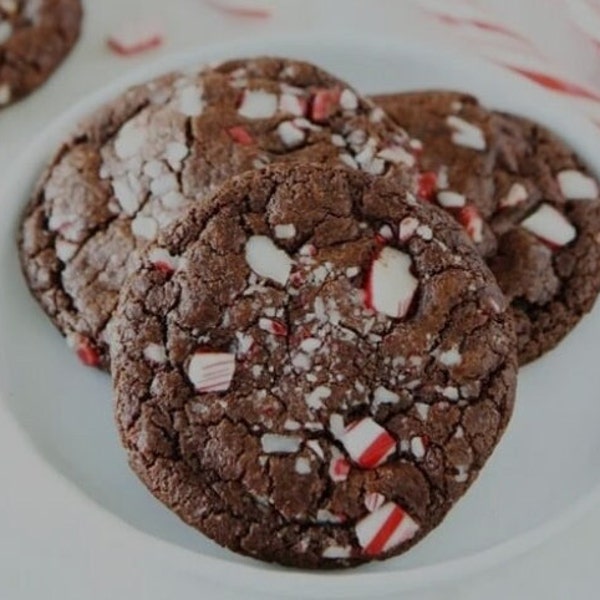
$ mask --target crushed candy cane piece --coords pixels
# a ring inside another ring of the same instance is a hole
[[[396,440],[382,427],[368,416],[347,427],[341,439],[342,444],[348,453],[352,460],[362,467],[368,469],[375,468],[384,463],[389,456],[396,450]]]
[[[419,526],[397,503],[389,502],[365,517],[356,524],[355,529],[359,543],[364,553],[370,556],[376,556],[412,539],[419,530]]]
[[[107,44],[110,49],[117,54],[123,56],[130,56],[145,52],[158,47],[162,45],[164,41],[164,33],[157,23],[140,22],[125,25],[114,33],[109,36],[107,40]]]
[[[198,392],[202,393],[227,391],[231,384],[235,370],[235,355],[228,353],[198,351],[191,358],[187,371],[188,377]]]

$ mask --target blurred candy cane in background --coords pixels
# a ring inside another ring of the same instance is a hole
[[[277,0],[204,0],[207,5],[215,9],[234,16],[254,18],[266,18],[270,17],[277,3]]]
[[[600,0],[412,0],[416,5],[432,19],[445,25],[455,44],[478,54],[519,74],[559,95],[569,97],[600,126]]]

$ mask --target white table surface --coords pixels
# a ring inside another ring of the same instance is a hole
[[[36,132],[72,103],[139,64],[159,57],[167,52],[187,49],[214,42],[232,41],[249,36],[320,30],[352,28],[362,31],[409,36],[419,35],[418,14],[409,10],[403,0],[398,3],[391,0],[272,0],[279,7],[269,20],[256,20],[227,17],[205,6],[200,0],[93,0],[87,0],[85,31],[81,42],[68,62],[45,88],[20,104],[0,113],[0,179],[11,170],[11,160],[35,137]],[[537,599],[552,600],[597,598],[600,587],[600,569],[598,563],[600,543],[600,505],[573,527],[526,555],[452,586],[403,595],[403,600],[476,600]],[[104,42],[107,35],[128,19],[135,19],[136,15],[158,17],[167,35],[167,44],[160,50],[128,59],[119,58],[107,51]],[[49,596],[44,578],[22,576],[27,558],[13,555],[15,578],[0,584],[3,600],[30,600]],[[132,569],[131,590],[119,588],[111,598],[171,598],[172,582],[167,574],[148,589],[135,576],[135,566],[119,564],[118,569]],[[50,597],[81,600],[80,590],[87,588],[86,600],[96,600],[93,582],[98,575],[91,564],[89,569],[76,570],[61,590],[54,590]],[[254,600],[248,593],[242,595],[207,583],[199,586],[198,598],[231,600],[239,598]],[[396,5],[404,18],[393,21],[389,17]],[[381,7],[386,9],[388,18],[382,18]],[[390,589],[389,598],[398,596]]]

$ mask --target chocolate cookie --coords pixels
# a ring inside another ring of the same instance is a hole
[[[127,92],[93,117],[60,149],[35,192],[23,220],[20,247],[24,273],[35,297],[86,363],[107,368],[109,327],[120,289],[135,260],[135,251],[153,241],[160,229],[179,217],[190,202],[201,202],[228,177],[275,162],[294,160],[344,165],[403,182],[413,177],[414,156],[409,152],[409,139],[380,110],[338,79],[307,63],[269,58],[229,62],[215,69],[192,75],[175,74]]]
[[[517,368],[516,339],[505,301],[493,277],[460,227],[441,211],[419,201],[390,181],[347,170],[299,164],[277,165],[232,179],[207,203],[193,205],[186,217],[163,233],[122,290],[111,351],[118,427],[132,467],[152,493],[191,525],[231,550],[282,564],[313,568],[352,566],[402,553],[433,529],[474,480],[499,439],[512,413]]]
[[[424,92],[377,97],[376,101],[401,125],[424,143],[425,149],[420,158],[421,167],[426,171],[421,177],[421,196],[444,207],[464,225],[498,279],[501,288],[510,301],[517,328],[521,364],[528,363],[555,347],[593,306],[600,289],[600,199],[598,183],[572,149],[546,129],[526,119],[485,109],[472,96],[450,92]]]
[[[22,98],[43,84],[69,53],[79,37],[82,15],[81,0],[0,0],[0,108]]]

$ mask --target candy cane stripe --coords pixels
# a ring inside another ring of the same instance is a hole
[[[382,552],[387,542],[402,522],[405,513],[396,505],[394,505],[392,510],[382,526],[370,542],[364,549],[365,554],[372,556],[376,556]]]

